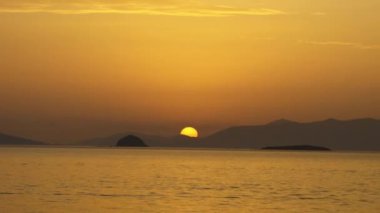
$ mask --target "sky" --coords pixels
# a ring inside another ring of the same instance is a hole
[[[134,131],[165,135],[177,135],[183,126],[195,126],[202,137],[223,128],[236,125],[263,124],[282,118],[305,122],[330,118],[347,119],[367,117],[380,118],[380,0],[325,0],[315,1],[291,0],[86,0],[0,0],[0,132],[57,143],[68,143],[128,131]]]

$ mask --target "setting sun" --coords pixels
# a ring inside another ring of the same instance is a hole
[[[193,138],[197,138],[198,136],[198,132],[195,128],[191,127],[187,127],[183,129],[182,130],[180,134],[181,134],[181,135]]]
[[[320,1],[288,0],[0,0],[0,213],[41,212],[57,211],[74,213],[89,212],[227,212],[289,213],[294,212],[380,212],[380,0],[324,0]]]

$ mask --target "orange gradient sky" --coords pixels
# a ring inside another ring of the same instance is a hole
[[[231,125],[260,124],[276,119],[285,118],[301,121],[321,120],[332,117],[342,119],[365,117],[380,118],[380,2],[376,0],[357,1],[353,0],[331,0],[313,1],[289,0],[285,1],[271,0],[192,0],[100,0],[96,1],[80,0],[14,0],[10,1],[0,0],[0,132],[14,134],[52,142],[70,142],[130,130],[174,136],[183,127],[188,125],[195,126],[204,135]]]

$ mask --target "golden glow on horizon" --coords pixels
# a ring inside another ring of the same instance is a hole
[[[198,132],[195,128],[191,127],[185,127],[180,133],[181,135],[193,138],[197,138],[199,135],[198,136]]]
[[[202,136],[232,125],[260,124],[283,118],[300,121],[311,121],[329,118],[347,119],[365,117],[380,118],[380,59],[379,0],[356,1],[326,0],[309,2],[302,0],[267,0],[263,1],[247,0],[88,0],[0,0],[0,94],[1,100],[0,109],[0,132],[6,132],[47,141],[73,141],[130,130],[168,135],[178,131],[183,123],[192,123],[202,130]]]
[[[16,2],[8,3],[3,3],[0,1],[0,13],[41,13],[64,14],[130,14],[153,15],[179,16],[202,17],[210,17],[245,16],[260,16],[283,15],[287,14],[286,12],[272,8],[254,7],[247,5],[241,5],[229,2],[219,2],[195,0],[190,2],[187,0],[175,0],[171,1],[159,0],[137,0],[139,1],[127,0],[122,1],[116,0],[108,0],[90,1],[84,0],[68,1],[64,2],[60,1],[41,0],[37,2],[33,0],[12,0]]]

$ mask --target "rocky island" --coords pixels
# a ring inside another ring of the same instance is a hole
[[[144,141],[136,136],[132,135],[128,135],[128,136],[121,139],[117,142],[116,146],[119,147],[149,147],[143,142]]]

